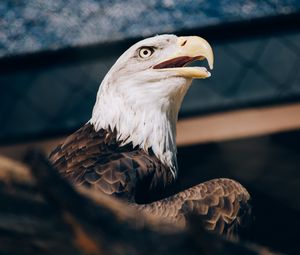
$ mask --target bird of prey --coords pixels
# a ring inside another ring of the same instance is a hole
[[[213,66],[213,52],[208,42],[202,38],[197,36],[179,37],[175,35],[159,35],[139,41],[122,54],[103,79],[98,92],[91,118],[84,126],[70,136],[50,154],[50,160],[63,176],[68,179],[75,185],[83,185],[100,191],[106,194],[115,196],[135,205],[141,210],[157,216],[163,217],[182,226],[186,224],[187,215],[192,213],[201,215],[206,228],[217,233],[231,235],[246,219],[250,211],[249,201],[250,197],[245,188],[236,181],[228,179],[215,179],[195,186],[171,196],[155,201],[166,188],[173,184],[176,179],[178,171],[176,155],[176,124],[181,103],[193,79],[202,79],[210,77],[210,72],[204,67],[195,66],[191,67],[185,66],[193,61],[206,59],[211,70]]]

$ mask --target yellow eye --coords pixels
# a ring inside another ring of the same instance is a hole
[[[139,56],[142,58],[148,58],[153,54],[154,50],[153,48],[149,47],[143,47],[139,49]]]

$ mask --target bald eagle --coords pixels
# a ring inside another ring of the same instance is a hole
[[[135,44],[122,54],[104,78],[99,89],[91,118],[84,126],[70,136],[50,154],[50,160],[63,176],[68,179],[75,185],[83,185],[99,191],[122,199],[136,206],[141,210],[166,219],[181,226],[186,224],[187,215],[194,213],[201,215],[204,224],[207,229],[220,234],[232,235],[236,228],[242,224],[250,212],[249,199],[249,194],[243,186],[234,180],[226,179],[215,179],[195,186],[171,196],[164,198],[160,197],[164,190],[171,186],[177,178],[178,169],[176,155],[176,124],[181,103],[194,78],[205,78],[210,77],[210,72],[204,67],[186,67],[191,61],[206,59],[211,70],[213,66],[213,52],[208,42],[198,36],[180,37],[173,35],[160,35],[151,38],[145,39]]]

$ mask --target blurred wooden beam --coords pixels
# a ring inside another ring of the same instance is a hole
[[[177,142],[179,146],[184,146],[194,144],[210,142],[215,142],[235,139],[249,137],[265,135],[286,131],[300,129],[300,103],[293,104],[269,107],[265,107],[241,110],[223,113],[219,113],[210,115],[193,118],[185,119],[178,122],[177,131],[178,129],[177,138]]]
[[[219,113],[179,120],[177,128],[177,142],[179,146],[185,146],[202,143],[211,142],[216,142],[256,136],[266,135],[275,133],[300,129],[300,103],[295,104],[267,107],[240,110],[222,113]],[[61,138],[50,139],[34,142],[0,147],[0,154],[2,154],[17,159],[22,159],[25,150],[31,147],[38,147],[47,153],[48,153],[66,137],[59,137]]]
[[[12,145],[0,146],[0,155],[4,155],[10,158],[16,159],[18,160],[22,160],[28,149],[38,148],[46,154],[48,154],[59,144],[65,139],[65,136],[62,137],[49,139],[48,139],[31,142],[16,144]]]

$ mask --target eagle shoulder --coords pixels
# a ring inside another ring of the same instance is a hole
[[[146,152],[129,144],[122,146],[120,141],[117,140],[117,136],[115,131],[107,130],[102,129],[96,132],[92,124],[88,123],[71,135],[49,155],[49,159],[62,175],[76,185],[82,185],[91,187],[109,195],[113,195],[130,201],[141,202],[153,200],[152,196],[159,194],[159,187],[163,187],[167,184],[171,182],[171,178],[168,174],[167,168],[159,161],[151,151]]]

